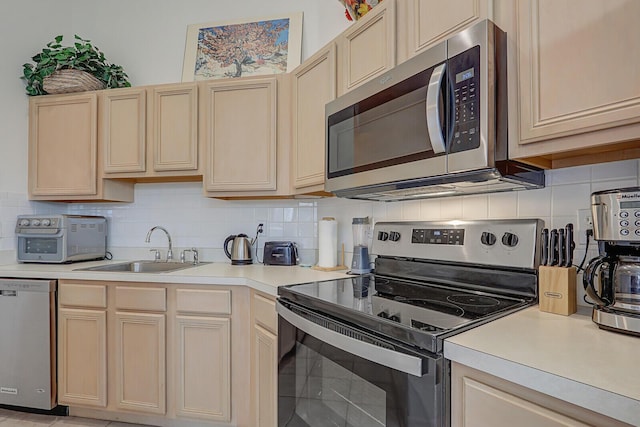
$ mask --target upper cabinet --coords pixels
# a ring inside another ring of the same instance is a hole
[[[506,16],[505,25],[513,22],[511,39],[516,38],[517,51],[508,52],[517,63],[510,78],[517,79],[517,86],[513,85],[508,89],[518,91],[517,96],[509,97],[520,102],[509,111],[519,112],[518,134],[511,137],[510,157],[517,157],[549,167],[556,167],[621,159],[640,156],[638,139],[640,135],[640,80],[636,78],[640,67],[640,56],[635,55],[640,34],[637,18],[640,14],[640,2],[634,0],[592,1],[572,0],[559,2],[532,0],[517,0],[514,15]]]
[[[314,55],[293,71],[293,83],[292,96],[293,102],[292,169],[293,183],[295,194],[324,191],[325,167],[325,104],[336,98],[336,45],[332,42]]]
[[[341,95],[383,73],[396,66],[396,6],[394,0],[386,0],[370,11],[356,23],[343,32],[336,40],[338,47],[338,77],[339,81],[338,90]]]
[[[113,182],[101,179],[102,168],[98,145],[98,96],[96,92],[88,92],[83,94],[31,97],[30,102],[29,158],[29,197],[33,200],[70,201],[93,200],[118,201],[133,201],[133,184]]]
[[[100,92],[100,136],[104,154],[104,175],[109,178],[131,178],[139,181],[150,180],[172,180],[183,177],[198,180],[201,175],[198,160],[198,120],[197,87],[195,83],[186,83],[135,88],[117,89]]]
[[[205,81],[201,83],[200,128],[204,158],[204,189],[207,196],[222,198],[255,197],[286,195],[290,194],[289,175],[282,175],[289,169],[290,121],[290,89],[288,74],[268,77]]]
[[[493,0],[458,0],[453,3],[436,0],[406,0],[398,2],[397,6],[398,22],[398,63],[402,62],[425,50],[483,19],[492,18],[489,14]]]

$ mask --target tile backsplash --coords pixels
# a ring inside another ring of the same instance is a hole
[[[318,219],[328,215],[334,217],[339,221],[338,245],[344,244],[348,264],[352,243],[351,218],[369,215],[374,221],[387,220],[428,220],[506,218],[541,218],[549,228],[560,228],[569,222],[576,224],[577,233],[584,234],[584,228],[577,223],[577,210],[588,209],[591,192],[605,189],[636,186],[640,185],[640,160],[624,161],[546,171],[546,189],[390,203],[358,201],[332,198],[261,201],[227,201],[204,198],[199,183],[139,184],[135,186],[135,202],[128,204],[66,204],[29,202],[24,194],[0,193],[0,250],[13,250],[15,246],[14,228],[16,216],[21,213],[69,213],[107,216],[110,221],[109,247],[116,258],[127,258],[134,249],[144,257],[150,247],[166,248],[165,236],[154,234],[150,244],[144,243],[147,230],[154,225],[162,225],[170,231],[176,248],[196,247],[201,250],[202,258],[209,261],[224,261],[223,242],[228,235],[242,233],[254,237],[258,223],[264,223],[264,233],[259,236],[259,249],[268,240],[291,240],[297,242],[301,250],[302,263],[315,264],[318,243],[317,232]],[[586,246],[582,244],[576,248],[576,260],[581,260]],[[588,256],[596,256],[595,245],[591,245]]]

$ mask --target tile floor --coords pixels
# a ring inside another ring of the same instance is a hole
[[[140,425],[117,422],[113,422],[101,420],[96,420],[83,418],[59,416],[42,415],[11,411],[0,408],[0,427],[67,427],[143,427]]]

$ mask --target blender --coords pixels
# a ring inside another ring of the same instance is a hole
[[[351,267],[351,272],[355,274],[362,274],[371,272],[368,248],[368,242],[369,240],[371,227],[369,217],[365,217],[363,218],[353,218],[352,224],[353,234],[353,241],[354,245],[352,262]]]

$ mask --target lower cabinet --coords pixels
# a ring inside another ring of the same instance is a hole
[[[277,332],[277,317],[274,298],[252,290],[251,303],[252,342],[251,346],[252,380],[252,426],[259,427],[277,427],[277,367],[278,363]]]
[[[148,283],[59,280],[58,383],[60,404],[69,405],[73,415],[163,426],[275,426],[275,403],[276,339],[273,331],[265,329],[256,353],[249,352],[254,348],[254,337],[251,327],[252,316],[249,288],[242,286],[189,285]],[[261,413],[271,415],[255,425],[251,413],[250,389],[252,369],[259,360],[258,372],[272,371],[259,379],[261,399],[269,406],[261,407]]]
[[[60,403],[70,405],[75,404],[105,408],[107,404],[107,389],[106,336],[107,332],[106,323],[107,315],[105,310],[81,309],[60,308],[58,314],[58,361],[58,399]]]
[[[511,427],[515,426],[526,427],[574,427],[591,426],[612,427],[628,425],[591,411],[471,368],[452,362],[451,377],[451,427]]]
[[[145,313],[115,312],[116,335],[115,346],[116,364],[115,368],[116,404],[118,408],[128,410],[157,414],[165,414],[166,408],[165,374],[166,370],[165,361],[165,314]]]

